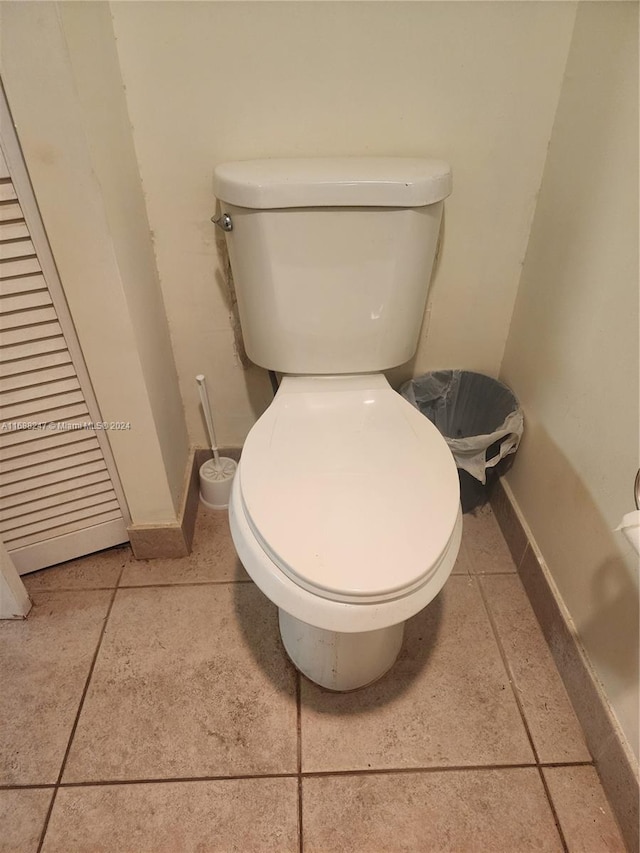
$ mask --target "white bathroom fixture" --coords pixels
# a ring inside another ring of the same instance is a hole
[[[222,164],[215,169],[215,187],[222,211],[216,222],[225,230],[247,355],[257,364],[285,374],[273,402],[248,434],[233,486],[229,510],[231,531],[238,555],[253,580],[278,608],[283,644],[296,667],[314,682],[333,690],[351,690],[373,682],[392,666],[401,647],[404,622],[431,602],[448,578],[459,550],[462,526],[456,465],[444,440],[434,426],[391,388],[381,371],[410,360],[417,346],[445,198],[451,191],[451,168],[441,161],[397,158],[349,158],[250,161]]]
[[[220,457],[215,431],[212,412],[207,390],[206,377],[202,374],[197,374],[196,379],[202,408],[207,428],[213,458],[206,461],[199,468],[200,494],[200,501],[209,509],[224,509],[228,507],[233,480],[238,465],[232,458]]]

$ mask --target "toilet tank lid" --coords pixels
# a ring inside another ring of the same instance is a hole
[[[266,209],[333,206],[418,207],[435,203],[447,197],[452,191],[452,169],[445,161],[426,159],[391,157],[354,157],[349,158],[277,159],[249,160],[223,163],[214,168],[214,192],[219,199],[233,205],[253,209]]]

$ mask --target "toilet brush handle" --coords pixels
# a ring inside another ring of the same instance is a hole
[[[199,394],[205,418],[210,441],[211,448],[213,453],[217,468],[219,468],[219,456],[212,415],[207,389],[205,376],[201,374],[196,376],[196,381],[198,385]]]

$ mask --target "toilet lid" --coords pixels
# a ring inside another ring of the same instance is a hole
[[[297,584],[332,600],[384,600],[404,594],[424,582],[443,554],[453,534],[459,508],[459,483],[454,459],[439,431],[417,410],[391,389],[383,375],[351,377],[285,377],[273,403],[252,429],[244,445],[239,472],[241,495],[249,524],[268,556]]]

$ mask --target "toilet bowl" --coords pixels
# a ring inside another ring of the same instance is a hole
[[[445,442],[434,426],[394,391],[382,374],[347,376],[284,377],[274,401],[248,435],[234,483],[229,509],[232,538],[242,563],[259,588],[278,607],[281,635],[287,654],[302,673],[321,686],[338,691],[352,690],[375,681],[393,665],[401,646],[405,620],[421,610],[437,595],[450,573],[458,553],[462,527],[457,470]]]
[[[218,164],[213,182],[221,213],[212,220],[224,230],[246,355],[253,363],[284,375],[273,402],[248,434],[235,478],[229,508],[231,532],[240,560],[257,585],[278,608],[282,643],[295,666],[313,681],[331,690],[352,690],[376,680],[392,666],[401,647],[405,621],[426,606],[442,588],[455,562],[461,537],[458,475],[451,453],[435,427],[390,387],[382,371],[408,362],[416,352],[439,238],[444,201],[452,190],[451,167],[444,161],[418,158],[365,157],[316,159],[270,159]]]

